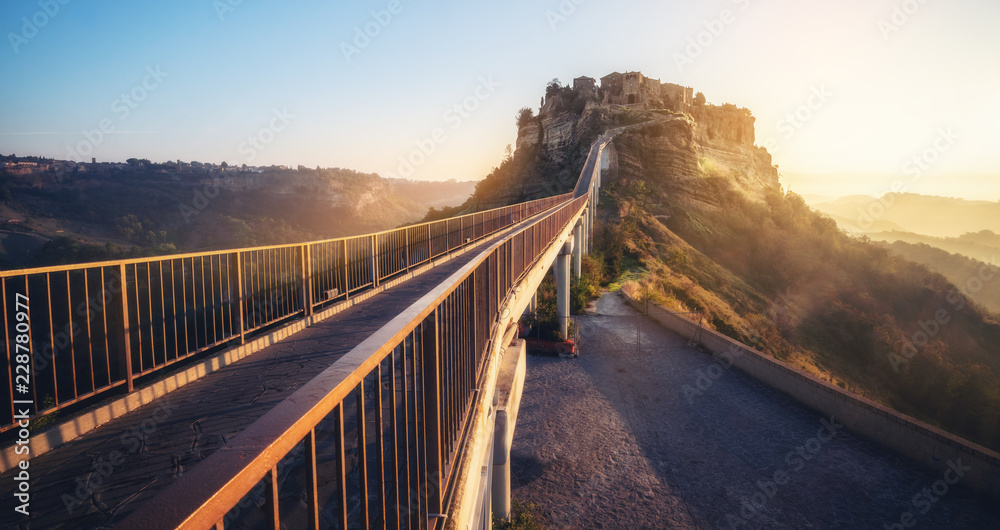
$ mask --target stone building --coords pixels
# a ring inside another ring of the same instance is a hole
[[[681,110],[688,109],[693,106],[694,98],[692,88],[670,83],[662,83],[660,87],[661,96],[666,104],[673,107],[677,110]]]
[[[573,87],[574,91],[596,96],[598,91],[597,86],[597,81],[593,78],[584,76],[574,79]]]
[[[641,72],[629,72],[623,73],[614,72],[601,78],[601,84],[597,94],[604,103],[637,108],[661,108],[665,107],[680,111],[688,110],[693,104],[693,89],[670,83],[661,83],[659,79],[645,77]]]

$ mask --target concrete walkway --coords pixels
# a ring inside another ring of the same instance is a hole
[[[64,528],[69,529],[110,527],[223,445],[234,436],[420,298],[480,253],[481,245],[392,288],[229,366],[180,388],[158,400],[97,428],[84,436],[30,460],[30,529]],[[13,470],[0,476],[0,498],[5,499],[0,528],[28,528],[27,521],[13,511]]]
[[[597,316],[580,318],[581,358],[574,360],[530,357],[522,404],[512,451],[512,495],[521,501],[536,503],[547,528],[905,528],[967,528],[1000,528],[1000,509],[959,485],[948,486],[942,479],[955,477],[944,462],[938,472],[925,470],[891,452],[846,431],[833,422],[734,369],[727,370],[677,336],[644,318],[640,324],[641,348],[636,348],[638,314],[616,294],[605,294],[597,304]]]

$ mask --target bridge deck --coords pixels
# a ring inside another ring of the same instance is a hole
[[[501,237],[505,230],[484,243],[388,290],[301,331],[238,362],[191,383],[146,406],[103,425],[80,438],[30,460],[31,480],[31,528],[97,528],[111,526],[205,458],[269,410],[478,255],[480,250]],[[13,471],[8,471],[0,482],[0,498],[13,499]],[[2,519],[10,522],[13,506]],[[0,528],[18,527],[5,521]],[[93,493],[86,491],[89,482]]]
[[[958,486],[944,484],[948,462],[941,462],[939,472],[929,472],[891,451],[841,429],[828,442],[818,438],[826,418],[735,369],[726,370],[678,336],[645,318],[641,324],[641,352],[636,349],[638,313],[612,293],[599,300],[597,316],[580,318],[580,358],[572,361],[529,357],[527,375],[512,451],[512,496],[538,505],[547,528],[896,528],[908,511],[919,528],[997,528],[1000,512],[991,501]]]

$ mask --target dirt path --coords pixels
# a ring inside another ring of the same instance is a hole
[[[1000,511],[959,485],[938,496],[930,489],[945,475],[946,463],[938,473],[928,472],[887,450],[850,433],[811,410],[735,370],[726,370],[673,334],[646,319],[641,321],[641,349],[636,348],[638,314],[616,294],[606,294],[597,304],[597,316],[580,318],[581,356],[575,360],[529,357],[527,380],[512,451],[513,497],[538,504],[546,526],[553,528],[889,528],[910,511],[918,528],[998,528]]]

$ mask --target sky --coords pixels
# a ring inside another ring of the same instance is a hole
[[[1000,3],[995,0],[843,0],[835,3],[800,0],[715,0],[710,2],[578,0],[511,0],[504,2],[373,0],[359,2],[203,0],[181,2],[36,0],[0,4],[0,153],[82,160],[123,161],[129,157],[236,164],[341,167],[393,176],[432,180],[483,178],[516,140],[515,116],[520,107],[536,107],[548,81],[634,70],[703,92],[712,104],[732,103],[750,109],[756,118],[757,143],[771,151],[788,187],[801,193],[833,196],[901,191],[1000,201]]]

